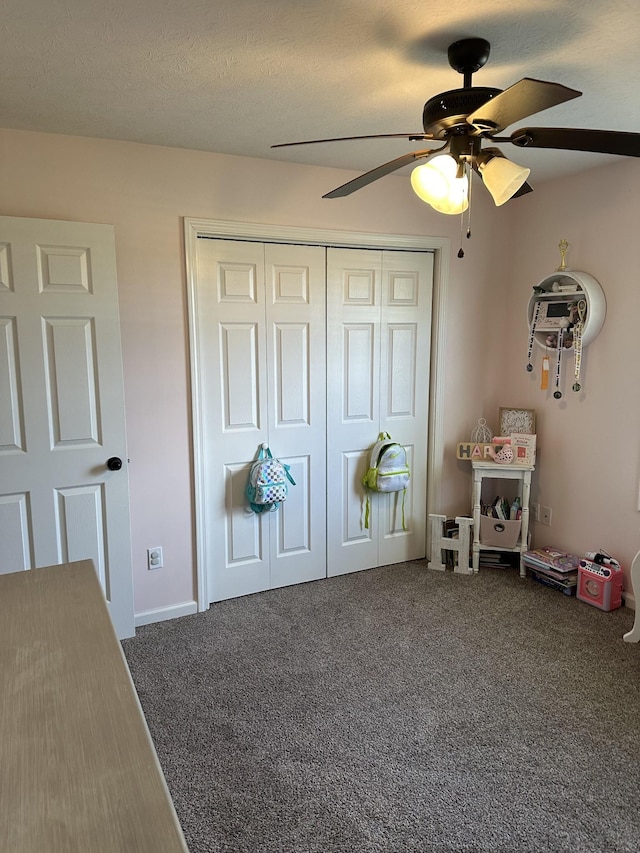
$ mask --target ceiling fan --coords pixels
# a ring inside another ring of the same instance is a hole
[[[446,91],[431,98],[425,103],[423,113],[423,132],[380,134],[284,143],[271,146],[277,148],[318,143],[381,138],[395,138],[442,143],[439,147],[410,152],[377,167],[325,194],[324,199],[346,196],[413,162],[427,160],[412,171],[411,180],[414,191],[437,210],[444,213],[457,214],[467,209],[469,202],[469,178],[472,172],[478,174],[498,205],[532,190],[526,180],[531,171],[509,161],[493,143],[510,143],[519,148],[548,148],[613,154],[640,157],[640,133],[564,128],[527,127],[516,130],[507,136],[497,136],[507,127],[533,114],[580,96],[581,92],[558,84],[525,77],[504,91],[494,88],[472,86],[472,75],[486,64],[490,53],[490,43],[483,38],[467,38],[451,44],[448,49],[448,60],[452,68],[464,76],[463,88]],[[482,148],[483,140],[488,140],[492,145]]]

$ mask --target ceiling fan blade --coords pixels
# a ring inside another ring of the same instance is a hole
[[[360,189],[390,173],[410,164],[416,160],[424,158],[443,150],[449,145],[448,141],[444,146],[436,149],[430,149],[411,152],[377,167],[342,185],[323,196],[323,198],[332,198],[343,197],[352,193]]]
[[[556,83],[542,81],[531,78],[524,78],[477,109],[467,117],[467,122],[482,131],[497,132],[526,117],[574,98],[581,96],[581,92]]]
[[[418,133],[402,133],[380,134],[321,139],[276,144],[269,146],[272,148],[279,148],[330,142],[336,142],[371,139],[394,138],[402,138],[414,141],[434,139],[433,134],[427,134],[423,132]]]
[[[524,128],[517,130],[503,141],[509,140],[519,147],[545,148],[581,151],[640,157],[640,133],[600,130],[556,128]]]

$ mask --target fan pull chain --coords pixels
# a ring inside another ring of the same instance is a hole
[[[467,227],[466,238],[471,239],[471,215],[473,187],[473,171],[470,163],[467,163],[468,179],[468,200],[469,202],[467,212]]]
[[[470,224],[471,214],[472,188],[472,172],[469,165],[466,161],[464,164],[468,185],[467,225],[466,238],[471,239],[471,228]],[[464,258],[464,251],[462,247],[463,238],[462,236],[464,228],[464,210],[461,214],[460,233],[460,247],[457,254],[458,258]]]
[[[461,216],[460,223],[460,246],[459,250],[457,254],[458,258],[464,258],[464,251],[462,247],[463,238],[464,222],[465,215],[464,211],[459,215]]]

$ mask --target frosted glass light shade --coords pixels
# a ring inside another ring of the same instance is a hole
[[[445,154],[434,157],[427,162],[416,167],[411,173],[411,184],[414,191],[419,198],[432,206],[436,211],[447,214],[459,214],[468,208],[468,177],[457,178],[457,165],[455,159]]]
[[[530,173],[530,169],[522,167],[501,156],[496,156],[483,163],[479,163],[479,170],[484,183],[494,200],[496,206],[500,206],[510,199],[521,187],[527,179]]]

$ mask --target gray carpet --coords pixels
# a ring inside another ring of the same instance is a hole
[[[246,851],[258,853],[538,853],[638,853],[640,846],[640,645],[622,643],[622,635],[633,625],[633,613],[625,608],[608,614],[519,576],[515,570],[483,570],[475,577],[429,572],[423,560],[283,589],[216,604],[206,613],[144,627],[123,646],[191,853]]]

